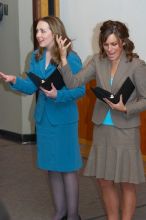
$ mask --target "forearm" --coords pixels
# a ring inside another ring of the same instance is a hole
[[[126,104],[127,114],[127,116],[129,116],[133,114],[137,114],[142,112],[146,110],[146,99],[143,99],[135,102],[129,103]]]
[[[68,64],[66,62],[66,65],[61,68],[61,72],[63,79],[65,83],[68,88],[73,88],[81,86],[83,83],[79,77],[79,75],[73,75],[71,70]]]
[[[67,102],[74,101],[85,95],[85,87],[83,86],[81,87],[80,87],[73,89],[71,89],[67,90],[69,89],[60,90],[58,91],[57,96],[55,100],[55,102]]]
[[[96,71],[94,59],[91,59],[89,63],[81,70],[75,75],[73,75],[71,70],[68,64],[67,64],[61,68],[61,73],[65,83],[66,84],[68,88],[73,88],[81,86],[85,84],[90,81],[90,80],[95,79],[96,73]]]
[[[18,91],[22,93],[30,95],[37,91],[37,87],[28,79],[23,79],[20,77],[16,77],[15,83],[13,84],[14,83],[9,84],[11,85],[11,89]]]

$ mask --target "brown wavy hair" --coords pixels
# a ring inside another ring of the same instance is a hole
[[[135,48],[134,44],[129,38],[129,31],[125,24],[121,22],[117,21],[107,20],[109,21],[105,21],[100,28],[99,40],[100,56],[101,58],[105,58],[107,55],[104,49],[103,45],[106,41],[109,36],[109,35],[114,34],[117,38],[117,39],[122,41],[123,45],[123,48],[126,54],[126,56],[129,62],[135,57],[138,58],[139,56],[135,53],[133,53],[134,48]]]
[[[68,37],[63,23],[58,17],[52,16],[47,16],[38,19],[37,24],[39,21],[43,21],[47,23],[48,23],[50,29],[54,35],[62,36],[63,39],[67,38],[66,44],[67,44],[71,41],[69,37]],[[60,60],[60,55],[58,45],[54,37],[54,44],[52,48],[51,49],[51,63],[58,64],[60,63],[61,59]],[[39,47],[38,48],[38,52],[37,52],[35,57],[37,61],[41,59],[43,53],[45,48]],[[67,50],[67,55],[72,49],[71,45],[70,45]]]

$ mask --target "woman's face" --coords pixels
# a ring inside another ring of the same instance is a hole
[[[110,61],[115,61],[119,59],[121,54],[123,50],[123,44],[121,40],[117,39],[118,38],[114,35],[116,34],[112,34],[108,36],[107,40],[103,43],[103,47]]]
[[[36,38],[39,44],[39,46],[44,48],[44,47],[48,49],[48,50],[53,46],[54,42],[54,36],[47,22],[43,21],[39,21],[37,25],[36,32]]]

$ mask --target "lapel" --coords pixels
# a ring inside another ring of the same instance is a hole
[[[104,89],[109,91],[113,93],[116,93],[121,86],[124,82],[126,79],[128,75],[129,66],[129,62],[127,62],[127,60],[125,52],[123,51],[121,55],[120,61],[118,66],[117,70],[113,79],[112,85],[111,86],[110,80],[111,80],[110,76],[111,68],[111,62],[108,58],[104,58],[101,62],[99,76],[99,78],[101,85]]]
[[[42,57],[39,61],[38,63],[40,72],[39,71],[40,76],[42,79],[46,79],[49,75],[51,75],[54,70],[55,70],[56,66],[50,63],[46,69],[45,70],[46,60],[46,48],[43,53]]]
[[[99,70],[99,79],[102,87],[106,90],[111,91],[110,78],[111,63],[110,62],[107,58],[103,58],[101,62],[98,62],[101,64]]]
[[[38,61],[36,61],[36,62],[38,66],[39,72],[39,76],[43,79],[45,79],[45,68],[46,56],[46,52],[45,49],[40,60]]]
[[[124,51],[121,55],[120,61],[116,72],[114,77],[113,80],[111,88],[111,90],[113,93],[117,93],[115,92],[119,89],[126,79],[128,75],[128,71],[129,67],[126,56],[125,52]]]

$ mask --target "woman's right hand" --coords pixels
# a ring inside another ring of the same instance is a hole
[[[70,41],[66,46],[65,44],[67,40],[67,39],[66,37],[63,41],[62,36],[60,36],[56,35],[56,41],[58,45],[60,53],[61,62],[62,66],[66,65],[67,63],[67,58],[66,60],[67,55],[67,51],[68,47],[72,44],[71,43]]]
[[[15,84],[16,80],[16,76],[12,75],[7,75],[1,72],[0,73],[0,79],[1,79],[8,83],[12,83]]]

